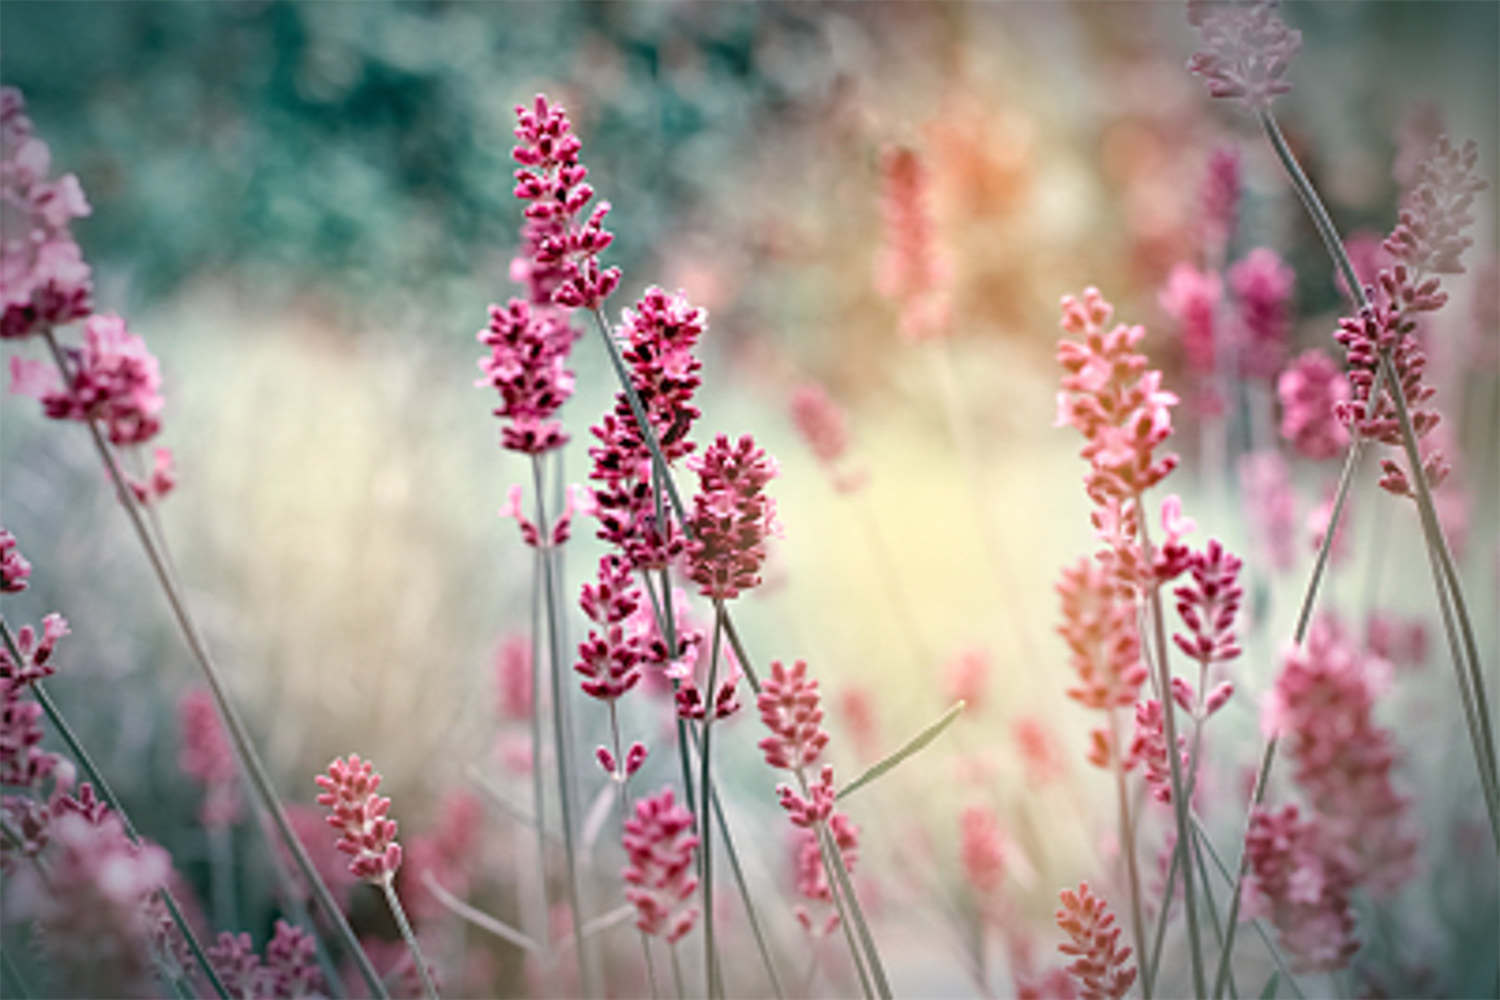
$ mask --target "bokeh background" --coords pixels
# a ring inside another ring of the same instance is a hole
[[[161,513],[192,601],[290,801],[312,801],[312,773],[353,750],[381,765],[404,832],[433,828],[476,766],[524,806],[527,786],[500,763],[495,661],[502,640],[530,630],[531,558],[498,510],[526,464],[500,449],[489,393],[472,388],[486,303],[506,299],[520,213],[510,193],[512,106],[543,90],[569,107],[618,239],[608,255],[626,274],[613,311],[657,283],[708,307],[702,434],[752,432],[781,462],[774,490],[784,528],[765,587],[735,609],[757,660],[807,658],[828,690],[841,772],[918,729],[961,692],[972,702],[959,726],[851,809],[866,834],[864,866],[900,992],[947,996],[1009,989],[958,855],[958,815],[976,802],[998,815],[1010,841],[1005,895],[1046,954],[1057,885],[1102,878],[1113,848],[1108,780],[1082,763],[1087,721],[1062,695],[1071,678],[1054,627],[1057,570],[1092,548],[1074,433],[1053,428],[1057,297],[1094,283],[1149,334],[1147,349],[1172,380],[1183,352],[1158,296],[1172,265],[1197,253],[1198,190],[1214,147],[1240,149],[1246,189],[1232,252],[1272,245],[1296,268],[1296,345],[1329,348],[1339,300],[1327,260],[1250,120],[1209,100],[1182,66],[1194,45],[1178,4],[263,3],[4,3],[0,9],[0,77],[21,89],[59,170],[77,173],[94,210],[73,229],[95,271],[97,308],[122,312],[161,358],[180,485]],[[175,699],[197,678],[80,428],[43,421],[30,399],[0,401],[0,512],[37,568],[16,618],[62,610],[74,627],[53,690],[95,746],[128,805],[198,886],[209,883],[195,788],[177,775]],[[1391,169],[1403,124],[1434,104],[1454,135],[1474,137],[1495,188],[1500,7],[1492,3],[1290,4],[1286,16],[1306,34],[1282,122],[1344,231],[1389,229],[1399,193]],[[1495,929],[1494,858],[1471,847],[1480,815],[1413,510],[1374,489],[1371,468],[1353,505],[1349,554],[1329,582],[1328,604],[1356,622],[1373,606],[1430,622],[1427,665],[1400,675],[1381,711],[1405,751],[1404,783],[1420,792],[1426,869],[1408,897],[1377,907],[1387,949],[1366,949],[1367,982],[1461,992],[1461,955]],[[1473,345],[1495,345],[1494,197],[1480,200],[1477,243],[1431,350],[1468,516],[1461,557],[1491,669],[1496,656],[1497,380]],[[881,234],[879,157],[894,144],[916,149],[932,172],[937,237],[952,259],[953,330],[942,344],[909,344],[873,278]],[[1308,541],[1293,572],[1257,571],[1242,691],[1213,751],[1225,848],[1239,824],[1238,787],[1257,745],[1257,714],[1311,561]],[[721,763],[756,881],[771,899],[791,896],[782,828],[749,712],[727,726]],[[1251,552],[1251,520],[1230,459],[1202,462],[1195,413],[1181,409],[1175,442],[1186,463],[1171,481],[1205,536]],[[794,429],[787,406],[796,385],[817,381],[846,409],[863,490],[840,494]],[[489,811],[471,900],[518,924],[514,855],[529,842],[502,810]],[[577,347],[566,475],[583,478],[587,432],[615,390],[593,340]],[[445,946],[474,966],[460,993],[524,988],[517,954],[444,922]],[[273,913],[263,841],[248,823],[235,841],[241,896],[258,942]],[[1052,740],[1061,770],[1039,779],[1017,745],[1018,726]],[[591,895],[600,910],[617,903],[613,848],[602,844]],[[1298,466],[1300,503],[1314,508],[1337,470]],[[597,556],[584,531],[568,548],[570,591]],[[774,936],[799,967],[807,946],[782,912]],[[580,742],[592,747],[603,713],[579,706]],[[754,951],[731,955],[731,974],[754,979]],[[648,783],[670,780],[670,751],[648,765]],[[630,934],[619,931],[620,977],[632,977]],[[638,708],[626,725],[646,733],[657,709]],[[388,935],[372,905],[363,926]]]

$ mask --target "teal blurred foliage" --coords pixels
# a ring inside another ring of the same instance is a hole
[[[540,87],[558,88],[586,122],[586,161],[594,166],[602,196],[615,202],[618,263],[639,261],[677,218],[712,194],[715,177],[767,115],[799,101],[798,78],[756,66],[756,39],[769,29],[813,39],[817,8],[715,4],[420,3],[7,3],[3,6],[3,80],[22,89],[39,131],[52,145],[58,169],[78,173],[96,213],[76,230],[96,270],[128,275],[132,298],[159,299],[196,274],[235,273],[274,293],[307,284],[360,297],[416,290],[427,280],[471,273],[478,253],[509,251],[520,216],[510,191],[512,106]]]

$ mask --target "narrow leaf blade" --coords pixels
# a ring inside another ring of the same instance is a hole
[[[965,707],[965,701],[959,700],[940,717],[895,751],[873,765],[838,792],[836,798],[842,800],[860,788],[878,779],[908,758],[919,752],[936,739],[958,716]]]

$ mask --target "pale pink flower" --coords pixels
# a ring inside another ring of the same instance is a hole
[[[1220,258],[1236,226],[1242,185],[1240,157],[1237,148],[1231,145],[1223,145],[1215,148],[1209,158],[1200,193],[1201,218],[1199,222],[1211,260]]]
[[[838,714],[843,720],[858,756],[863,760],[872,760],[877,751],[878,728],[876,707],[873,695],[869,688],[857,685],[849,685],[842,689],[836,702]]]
[[[993,664],[988,651],[981,647],[973,647],[959,652],[950,662],[947,669],[946,692],[949,701],[964,701],[966,706],[966,714],[972,716],[983,710]]]
[[[31,571],[31,565],[19,551],[17,540],[13,534],[0,526],[0,593],[19,593],[27,588],[27,580]]]
[[[464,791],[445,794],[440,804],[436,827],[409,839],[402,868],[403,897],[409,900],[417,920],[432,918],[445,911],[442,904],[427,887],[425,876],[429,874],[447,891],[460,898],[468,896],[483,845],[483,806],[477,797]]]
[[[1004,882],[1007,870],[1007,854],[1005,840],[998,820],[991,809],[980,806],[970,806],[960,815],[960,858],[968,883],[981,898],[996,892]]]
[[[1280,17],[1276,0],[1259,0],[1246,4],[1188,0],[1188,21],[1200,31],[1203,46],[1188,61],[1188,70],[1203,77],[1211,97],[1237,99],[1254,111],[1268,108],[1275,97],[1290,91],[1291,85],[1285,78],[1290,61],[1301,46],[1301,33],[1288,27]]]
[[[1295,287],[1295,273],[1272,249],[1261,247],[1252,250],[1229,270],[1229,281],[1239,305],[1239,367],[1247,377],[1270,379],[1279,370],[1286,357],[1291,329],[1290,303]]]
[[[796,771],[817,762],[830,737],[821,725],[824,717],[817,680],[809,676],[806,662],[799,660],[788,670],[781,661],[772,661],[769,676],[763,678],[757,705],[763,722],[772,733],[758,744],[765,756],[767,764],[773,768]]]
[[[52,675],[55,671],[50,662],[58,641],[70,633],[68,622],[59,614],[53,613],[44,617],[40,639],[31,625],[24,625],[15,633],[15,643],[22,661],[15,664],[8,649],[0,648],[0,679],[13,679],[23,686]]]
[[[126,476],[131,490],[141,504],[150,504],[162,499],[174,489],[177,479],[172,450],[165,448],[155,448],[153,455],[153,464],[151,470],[142,481]]]
[[[1078,890],[1063,890],[1060,894],[1062,906],[1054,915],[1058,925],[1072,940],[1059,946],[1059,951],[1073,959],[1067,970],[1077,982],[1084,1000],[1121,1000],[1136,980],[1137,970],[1130,962],[1132,949],[1119,943],[1121,931],[1105,901],[1091,891],[1087,883],[1080,883]]]
[[[1147,699],[1135,704],[1135,730],[1125,761],[1125,768],[1129,770],[1140,764],[1148,787],[1157,802],[1168,803],[1172,801],[1171,765],[1167,755],[1162,703],[1155,699]],[[1185,735],[1179,735],[1177,740],[1182,767],[1185,773],[1189,762]]]
[[[1325,850],[1317,821],[1302,818],[1296,806],[1290,804],[1275,812],[1260,807],[1252,816],[1245,847],[1249,866],[1245,917],[1267,917],[1278,932],[1279,943],[1289,954],[1294,971],[1331,971],[1344,967],[1358,949],[1349,897],[1355,883],[1346,869]]]
[[[382,778],[371,765],[354,754],[347,759],[337,758],[329,766],[327,775],[316,775],[316,782],[325,791],[317,797],[317,803],[331,810],[325,821],[341,834],[337,843],[338,849],[352,857],[348,868],[353,875],[372,883],[382,883],[392,878],[401,865],[402,849],[396,841],[397,823],[387,817],[390,806],[389,798],[376,794]]]
[[[931,204],[931,179],[926,165],[913,149],[893,146],[882,153],[880,166],[882,177],[881,213],[884,226],[884,240],[876,262],[875,285],[878,292],[901,309],[900,330],[907,339],[915,342],[942,338],[951,328],[951,268],[945,252],[939,247]]]
[[[183,694],[178,701],[178,715],[181,738],[178,760],[181,772],[204,786],[204,797],[199,809],[199,820],[207,829],[221,829],[232,825],[239,817],[242,809],[236,758],[219,716],[212,694],[206,688],[193,688]]]
[[[1012,736],[1025,766],[1028,781],[1034,786],[1043,786],[1051,783],[1062,777],[1066,771],[1066,765],[1052,728],[1039,717],[1028,715],[1016,719],[1011,726]]]
[[[1365,644],[1368,653],[1398,668],[1416,669],[1424,666],[1427,660],[1428,640],[1426,624],[1419,618],[1404,619],[1393,613],[1372,610],[1366,621]]]
[[[1308,551],[1314,554],[1321,549],[1331,521],[1335,495],[1330,487],[1321,501],[1308,512],[1305,523]],[[1348,556],[1350,543],[1349,525],[1351,521],[1351,502],[1347,500],[1330,546],[1329,563],[1334,566],[1341,564]]]
[[[862,486],[867,478],[863,469],[849,469],[843,463],[848,447],[848,430],[844,412],[821,385],[815,382],[804,382],[795,389],[790,404],[792,418],[797,430],[830,477],[835,490],[841,493],[853,492]]]
[[[1209,271],[1200,271],[1188,263],[1177,263],[1169,274],[1166,285],[1159,294],[1158,301],[1162,308],[1176,323],[1188,367],[1199,376],[1212,375],[1215,369],[1215,319],[1223,294],[1222,284],[1218,275]]]
[[[1458,148],[1445,136],[1440,136],[1416,165],[1412,185],[1403,194],[1398,224],[1384,243],[1386,251],[1418,272],[1453,274],[1463,273],[1462,254],[1473,242],[1465,233],[1475,220],[1471,210],[1475,195],[1487,186],[1477,173],[1478,148],[1472,139]]]
[[[1244,455],[1239,464],[1240,484],[1244,511],[1250,523],[1258,556],[1271,568],[1279,572],[1289,570],[1295,564],[1297,547],[1297,524],[1296,499],[1286,461],[1273,448]]]
[[[1085,559],[1070,568],[1065,568],[1056,588],[1060,598],[1063,622],[1058,630],[1068,646],[1071,663],[1078,675],[1078,684],[1068,689],[1067,695],[1089,708],[1100,710],[1133,705],[1146,676],[1135,619],[1135,605],[1095,562]]]
[[[693,854],[699,843],[692,813],[675,802],[672,789],[668,786],[655,796],[638,799],[633,815],[625,821],[622,842],[629,860],[621,875],[627,886],[624,894],[637,911],[636,927],[643,933],[654,936],[664,935],[669,943],[675,943],[691,930],[700,912],[692,901],[699,882],[694,872]]]
[[[533,702],[533,654],[531,637],[521,634],[507,636],[498,646],[494,659],[494,674],[497,693],[497,713],[499,718],[510,721],[526,721],[531,718]]]
[[[1341,454],[1348,444],[1348,431],[1336,416],[1337,407],[1349,399],[1349,385],[1336,363],[1322,350],[1310,349],[1297,356],[1279,375],[1275,386],[1282,410],[1280,430],[1282,436],[1299,455],[1316,460],[1326,460]]]

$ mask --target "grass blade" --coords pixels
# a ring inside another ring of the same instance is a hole
[[[876,780],[933,742],[958,716],[965,707],[965,702],[961,700],[950,707],[945,713],[914,736],[899,748],[870,767],[839,791],[836,798],[842,800],[854,792]]]

